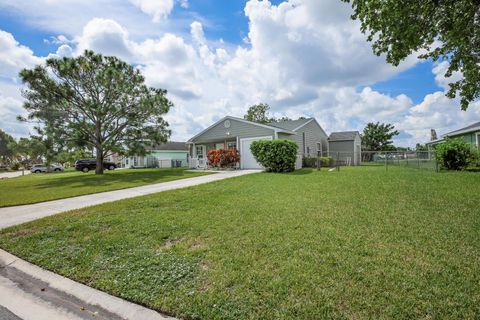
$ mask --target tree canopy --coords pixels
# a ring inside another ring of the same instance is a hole
[[[423,52],[419,57],[423,59],[431,59],[435,61],[449,61],[449,67],[445,74],[448,79],[457,70],[464,76],[460,80],[451,82],[447,94],[448,98],[455,98],[458,93],[461,98],[461,109],[466,110],[471,102],[478,98],[480,94],[480,2],[476,0],[446,0],[442,1],[424,0],[405,1],[391,0],[341,0],[351,3],[354,11],[352,18],[361,21],[361,31],[367,34],[367,40],[373,42],[373,50],[376,55],[385,54],[388,62],[396,66],[413,52]]]
[[[10,163],[14,155],[15,139],[10,135],[6,133],[0,129],[0,161],[3,163]]]
[[[266,103],[259,103],[254,105],[253,105],[248,109],[246,114],[244,115],[244,119],[254,122],[265,124],[272,122],[279,122],[292,120],[286,116],[279,118],[278,119],[274,117],[269,115],[268,111],[270,110],[270,106]],[[304,117],[299,118],[304,120]]]
[[[391,139],[400,133],[396,130],[394,130],[394,126],[391,124],[378,123],[368,123],[363,131],[362,137],[363,149],[370,151],[391,151],[396,150]]]
[[[28,119],[40,121],[42,133],[48,138],[75,146],[96,150],[97,174],[103,173],[103,158],[112,153],[145,153],[145,145],[165,142],[169,135],[168,124],[163,117],[173,105],[166,97],[166,90],[148,87],[144,83],[144,79],[139,70],[113,56],[105,56],[86,50],[83,55],[74,58],[48,59],[45,66],[39,65],[32,69],[25,69],[20,72],[20,77],[27,86],[23,93],[26,100],[23,107],[29,112]]]
[[[270,108],[269,104],[263,103],[259,103],[254,105],[253,105],[248,109],[246,114],[244,115],[244,119],[254,122],[265,124],[274,121],[274,118],[269,116],[268,112]]]

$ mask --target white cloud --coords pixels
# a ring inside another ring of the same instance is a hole
[[[191,29],[191,34],[193,39],[197,44],[202,45],[206,43],[205,35],[204,34],[203,27],[201,23],[197,21],[195,21],[190,24]]]
[[[19,44],[10,33],[0,30],[0,80],[4,79],[12,80],[18,76],[18,72],[23,68],[30,67],[43,61],[41,58],[34,56],[32,50],[25,46]]]
[[[159,22],[166,18],[170,14],[173,9],[174,5],[174,0],[130,0],[134,5],[138,7],[145,13],[151,16],[154,22]]]

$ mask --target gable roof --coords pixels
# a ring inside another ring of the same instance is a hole
[[[147,148],[149,150],[159,150],[178,151],[187,151],[188,149],[186,143],[187,142],[175,142],[171,141],[165,143],[152,146]]]
[[[268,125],[283,129],[294,131],[300,127],[301,127],[311,121],[312,121],[313,118],[305,118],[307,119],[287,120],[288,121],[270,122]]]
[[[275,132],[279,132],[291,134],[296,134],[296,133],[290,130],[278,127],[273,126],[269,124],[263,124],[255,122],[254,122],[240,118],[231,116],[225,116],[197,134],[188,140],[188,142],[190,142],[201,135],[217,125],[218,124],[228,119],[238,121],[245,123],[270,129],[274,130]]]
[[[451,136],[459,134],[468,133],[474,131],[479,131],[480,129],[480,122],[477,122],[470,125],[460,129],[444,134],[443,136]]]
[[[330,141],[348,141],[355,140],[356,136],[360,134],[359,133],[358,131],[344,131],[342,132],[335,132],[331,133],[328,139]]]

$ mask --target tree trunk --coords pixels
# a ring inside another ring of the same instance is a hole
[[[96,169],[95,174],[102,174],[104,173],[103,162],[104,158],[103,153],[102,143],[101,130],[101,126],[100,122],[97,122],[96,125]]]
[[[95,173],[98,174],[103,174],[104,172],[103,164],[104,156],[103,158],[103,153],[101,150],[97,149],[96,152],[96,169]]]

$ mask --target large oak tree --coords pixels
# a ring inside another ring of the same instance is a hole
[[[169,135],[168,124],[163,117],[173,105],[166,97],[166,90],[148,87],[144,83],[144,78],[138,69],[112,56],[105,56],[86,50],[83,55],[74,58],[48,59],[45,65],[40,65],[32,69],[25,69],[20,72],[20,77],[27,86],[23,93],[26,100],[24,107],[29,113],[28,119],[37,119],[43,123],[42,130],[52,139],[80,147],[96,149],[96,174],[103,174],[103,158],[112,153],[144,153],[146,145],[165,142]]]
[[[352,18],[360,20],[362,32],[368,34],[368,40],[373,42],[373,50],[377,55],[386,54],[387,61],[393,65],[397,65],[412,53],[417,51],[424,52],[419,58],[437,61],[449,61],[449,67],[445,74],[448,79],[457,70],[464,76],[460,80],[451,82],[447,97],[454,98],[458,93],[461,98],[461,109],[466,110],[471,102],[477,99],[480,95],[480,1],[476,0],[341,0],[346,2],[350,2],[354,10]]]

